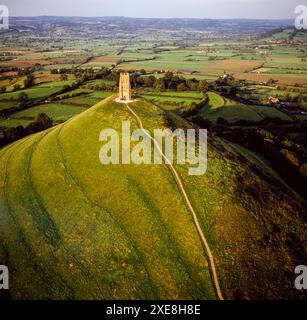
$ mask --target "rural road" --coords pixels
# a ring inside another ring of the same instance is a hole
[[[163,152],[160,147],[157,141],[146,131],[144,132],[153,142],[156,148],[163,158],[170,169],[172,173],[176,180],[176,182],[192,216],[198,233],[200,237],[202,243],[205,248],[209,261],[209,265],[210,267],[216,293],[219,300],[224,300],[217,275],[216,268],[212,252],[209,245],[207,240],[201,228],[200,223],[198,219],[195,211],[184,187],[181,179],[178,173],[170,161]],[[143,124],[141,120],[137,114],[131,109],[126,102],[126,106],[130,113],[134,116],[137,121],[139,128],[144,130]]]

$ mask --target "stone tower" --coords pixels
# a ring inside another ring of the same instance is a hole
[[[130,101],[131,99],[131,91],[130,78],[130,74],[128,73],[122,73],[120,74],[119,91],[119,99],[125,101]]]

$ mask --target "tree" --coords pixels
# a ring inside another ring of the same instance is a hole
[[[49,116],[44,113],[39,113],[36,119],[36,122],[38,122],[42,124],[42,129],[44,130],[53,126],[53,121]]]
[[[19,84],[15,84],[13,87],[13,91],[17,91],[21,89],[21,86]]]
[[[147,87],[154,87],[155,81],[156,83],[156,79],[155,77],[151,75],[151,76],[144,77],[144,85]]]
[[[305,103],[303,95],[299,95],[297,98],[297,102],[298,102],[300,106],[304,106],[304,102]]]
[[[186,91],[187,89],[187,87],[185,83],[181,83],[177,85],[177,91]]]
[[[228,126],[229,124],[229,122],[225,119],[221,117],[219,117],[216,122],[218,125]]]
[[[68,79],[68,75],[66,74],[61,74],[60,77],[60,81],[67,81]]]
[[[299,170],[302,175],[307,178],[307,163],[303,163],[300,167],[300,169]]]
[[[167,72],[166,74],[165,72],[164,80],[167,81],[172,81],[174,74],[171,72]]]
[[[23,104],[29,101],[28,95],[24,92],[21,92],[18,97],[18,101],[22,104]]]
[[[236,97],[238,90],[236,86],[231,86],[227,88],[227,92],[229,96],[234,97]]]
[[[24,81],[24,88],[28,88],[34,85],[34,78],[33,74],[28,74],[30,75],[27,75],[25,80]]]
[[[187,80],[187,84],[186,82],[187,86],[191,89],[190,90],[194,91],[198,91],[199,89],[199,82],[195,79],[194,79]]]
[[[0,87],[0,93],[5,93],[7,89],[5,86],[1,86],[3,87]]]
[[[208,88],[208,84],[206,80],[201,80],[199,83],[199,90],[202,92],[207,92]]]
[[[5,129],[3,133],[4,137],[4,141],[5,139],[6,143],[9,143],[15,141],[21,138],[22,138],[27,135],[27,132],[23,126],[16,126],[18,127],[13,127]]]
[[[162,91],[166,89],[164,88],[166,88],[164,79],[160,78],[161,79],[157,79],[155,83],[155,87],[158,91]]]
[[[53,126],[53,120],[45,114],[43,113],[39,113],[35,120],[35,121],[30,123],[26,128],[26,129],[29,135],[30,134],[45,130]]]
[[[144,84],[144,78],[142,76],[138,76],[136,79],[136,80],[137,87],[142,87]]]

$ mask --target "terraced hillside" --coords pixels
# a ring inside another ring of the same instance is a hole
[[[13,299],[49,298],[58,299],[217,299],[212,279],[210,266],[192,217],[173,176],[166,165],[115,165],[103,166],[99,161],[99,151],[102,145],[98,137],[103,128],[112,128],[121,132],[122,120],[132,120],[134,130],[140,125],[125,105],[116,103],[112,98],[108,98],[83,113],[56,127],[13,143],[0,151],[0,261],[9,266],[11,279],[10,294]],[[303,207],[299,204],[300,200],[263,162],[254,155],[250,155],[254,165],[249,164],[236,150],[234,146],[221,141],[210,141],[208,171],[204,176],[188,176],[187,166],[176,166],[198,218],[202,230],[208,241],[213,254],[224,299],[267,298],[302,298],[302,293],[293,289],[293,271],[295,266],[306,261],[306,226],[303,220]],[[155,128],[178,127],[188,128],[188,124],[178,117],[163,111],[143,100],[129,105],[131,109],[138,114],[145,128],[151,130]],[[263,168],[265,180],[261,180],[256,174],[256,163]]]

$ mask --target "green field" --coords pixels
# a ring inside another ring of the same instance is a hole
[[[91,98],[98,99],[104,99],[114,94],[112,93],[114,92],[112,92],[96,91],[92,93],[91,92],[88,96]]]
[[[17,103],[15,102],[6,102],[8,101],[2,102],[0,100],[0,110],[8,109],[9,108],[13,108],[17,106]]]
[[[205,119],[214,122],[216,122],[218,118],[223,118],[229,122],[234,122],[240,120],[249,120],[256,121],[261,120],[261,117],[255,112],[246,106],[224,98],[217,94],[218,93],[208,92],[209,100],[208,104],[201,110],[197,116],[198,117],[200,116]]]
[[[81,96],[69,98],[63,100],[56,103],[62,104],[60,103],[79,106],[90,107],[94,105],[100,101],[102,99],[91,97],[88,95],[85,96]]]
[[[199,92],[179,92],[175,91],[157,92],[146,92],[146,91],[141,95],[145,98],[155,103],[164,104],[164,105],[179,104],[185,105],[194,102],[200,102],[202,98],[202,94]]]
[[[0,126],[5,126],[6,122],[9,124],[11,119],[15,122],[17,120],[28,120],[29,122],[34,121],[39,113],[45,113],[55,121],[65,121],[74,116],[86,110],[86,107],[61,104],[49,103],[51,104],[46,104],[39,106],[34,107],[26,110],[14,113],[9,120],[1,121],[0,122]],[[13,126],[12,124],[9,126]]]
[[[212,122],[216,122],[218,118],[222,118],[226,120],[231,123],[241,120],[259,121],[267,117],[270,118],[274,118],[276,117],[282,120],[292,121],[291,117],[273,107],[262,106],[248,105],[241,104],[236,102],[229,99],[224,98],[218,94],[213,92],[208,92],[209,100],[208,104],[198,113],[196,117],[200,116],[204,119],[208,120]]]
[[[49,96],[61,90],[64,86],[70,85],[74,82],[72,81],[56,81],[58,82],[54,82],[46,84],[46,83],[34,86],[28,89],[20,90],[13,92],[6,93],[0,94],[0,101],[13,99],[14,100],[18,99],[19,94],[22,92],[26,93],[28,95],[29,99],[35,100],[39,100]]]

